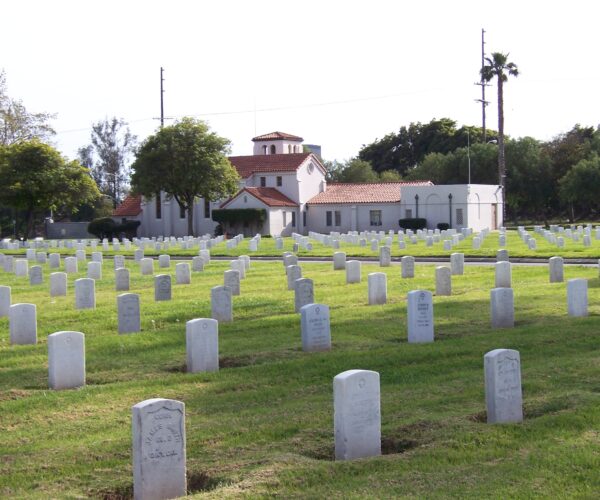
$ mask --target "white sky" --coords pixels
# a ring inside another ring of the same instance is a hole
[[[79,147],[88,143],[91,123],[111,116],[123,117],[140,140],[155,131],[160,113],[159,68],[165,67],[165,115],[169,117],[195,116],[207,120],[215,132],[232,140],[232,154],[252,154],[252,136],[278,130],[302,136],[307,143],[322,144],[324,159],[346,159],[356,155],[361,147],[413,121],[427,122],[433,118],[450,117],[460,124],[481,125],[480,88],[473,83],[479,79],[481,28],[486,28],[486,51],[508,52],[522,74],[505,86],[506,133],[514,137],[529,135],[544,140],[570,129],[576,123],[593,127],[600,123],[598,36],[599,3],[594,1],[493,1],[275,0],[186,1],[122,0],[3,0],[0,4],[0,67],[6,70],[9,96],[21,99],[29,111],[57,112],[55,145],[66,155],[74,158]],[[488,125],[497,129],[496,86],[488,87]]]

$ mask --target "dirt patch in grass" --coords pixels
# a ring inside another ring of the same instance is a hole
[[[164,366],[163,370],[170,373],[184,373],[188,370],[185,363],[182,364],[170,365]]]
[[[28,397],[32,394],[32,391],[16,389],[12,389],[5,391],[0,391],[0,401],[16,400]]]
[[[469,415],[467,416],[468,420],[478,423],[487,423],[487,411],[482,411],[477,413]]]
[[[212,476],[204,472],[192,472],[188,471],[187,486],[188,494],[191,494],[199,492],[211,491],[225,485],[231,484],[231,482],[221,477]]]
[[[221,357],[219,360],[219,368],[235,368],[249,366],[256,364],[257,358],[248,356],[242,356],[238,357]]]
[[[133,484],[117,487],[115,490],[110,491],[106,491],[100,492],[99,497],[103,500],[129,500],[133,498]]]
[[[568,409],[572,408],[576,405],[574,401],[564,398],[547,401],[539,401],[525,404],[523,409],[524,419],[530,419],[537,418],[542,416],[556,413]]]

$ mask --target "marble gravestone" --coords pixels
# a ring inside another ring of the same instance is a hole
[[[384,273],[370,273],[368,276],[368,301],[369,305],[386,304],[387,300],[387,275]]]
[[[96,261],[92,261],[88,263],[87,268],[87,277],[96,280],[101,280],[102,278],[102,264]]]
[[[15,262],[15,276],[20,277],[27,277],[29,272],[28,265],[28,260],[26,259],[16,259]]]
[[[333,255],[333,269],[336,270],[341,270],[345,269],[346,265],[346,253],[344,252],[334,252]]]
[[[130,287],[130,273],[129,269],[123,267],[116,269],[115,274],[115,291],[129,291]]]
[[[231,290],[224,286],[216,286],[211,289],[211,317],[220,322],[229,322],[233,321],[232,298]]]
[[[171,276],[167,274],[163,274],[154,276],[154,297],[155,301],[166,301],[171,300],[172,296]]]
[[[159,268],[169,268],[170,266],[170,255],[164,254],[160,255],[159,256]]]
[[[558,256],[554,256],[549,259],[549,279],[550,283],[556,283],[564,281],[564,261],[562,257]]]
[[[143,275],[152,275],[154,271],[154,262],[152,258],[142,258],[139,260],[141,273]]]
[[[497,262],[508,262],[509,260],[509,255],[508,250],[504,249],[501,249],[497,251],[497,256],[496,258]]]
[[[570,279],[567,283],[567,292],[568,312],[569,316],[580,317],[588,316],[588,283],[586,279],[580,279]]]
[[[287,282],[287,286],[288,290],[295,290],[295,280],[302,278],[302,271],[300,266],[296,265],[291,265],[286,267]]]
[[[301,278],[296,280],[294,284],[295,298],[295,312],[299,313],[302,307],[306,305],[314,303],[314,287],[313,280],[308,278]]]
[[[95,294],[95,281],[90,278],[81,278],[74,281],[75,289],[75,305],[76,309],[85,309],[89,308],[93,309],[96,307]]]
[[[401,278],[414,278],[415,262],[414,257],[410,256],[403,256],[401,259]]]
[[[514,327],[514,297],[512,288],[495,288],[490,291],[491,297],[491,324],[492,328],[510,328]]]
[[[50,274],[50,297],[63,296],[67,296],[67,274],[63,272],[55,272]]]
[[[186,367],[188,373],[219,371],[218,325],[218,320],[207,318],[192,319],[186,323],[186,348],[187,362]]]
[[[382,267],[389,267],[391,264],[391,248],[388,246],[381,246],[379,249],[379,266]]]
[[[176,280],[176,284],[191,284],[191,271],[189,263],[186,262],[176,263],[175,270]]]
[[[204,271],[204,259],[200,256],[194,256],[192,259],[192,270],[195,272],[199,272]]]
[[[42,267],[37,265],[36,266],[32,266],[29,270],[29,276],[30,284],[31,286],[36,285],[42,284],[43,282],[43,276]]]
[[[113,267],[115,271],[120,268],[125,268],[125,257],[122,255],[115,255],[113,261]]]
[[[9,311],[11,304],[11,288],[8,286],[0,286],[0,317],[6,317],[9,315]]]
[[[431,292],[422,290],[414,290],[407,293],[407,313],[408,343],[422,343],[434,341],[434,331],[433,308],[432,296]]]
[[[334,407],[335,460],[350,460],[381,455],[381,424],[380,401],[380,386],[379,373],[366,370],[349,370],[336,375],[333,381]]]
[[[59,390],[81,387],[85,385],[85,347],[84,334],[79,332],[71,331],[62,331],[51,334],[47,337],[48,349],[48,377],[50,389]]]
[[[56,253],[50,253],[49,256],[49,268],[52,269],[59,269],[61,264],[61,259],[60,254]]]
[[[239,296],[241,292],[240,287],[240,271],[231,269],[224,271],[224,286],[230,289],[232,296]]]
[[[141,249],[136,249],[134,252],[134,261],[136,262],[140,262],[144,256],[144,251]]]
[[[495,264],[495,288],[511,288],[512,284],[512,280],[511,263],[507,261],[500,261]]]
[[[327,305],[310,303],[300,308],[301,320],[301,330],[302,348],[304,352],[326,351],[331,349],[330,318],[329,309]]]
[[[436,296],[447,296],[451,295],[451,269],[447,267],[443,266],[439,266],[435,268],[436,291]]]
[[[185,404],[175,400],[156,398],[143,401],[132,407],[132,434],[134,490],[133,495],[135,500],[160,500],[187,496],[186,465],[185,410]]]
[[[361,283],[361,262],[357,260],[351,260],[346,262],[346,284],[357,283]]]
[[[74,257],[67,257],[64,259],[65,267],[65,272],[69,274],[74,274],[78,272],[78,262],[76,258]]]
[[[452,275],[464,275],[464,253],[452,253],[450,257],[451,271]]]
[[[138,294],[130,293],[125,293],[117,296],[118,322],[118,334],[131,333],[135,333],[141,331],[140,311],[140,298]]]
[[[484,354],[485,390],[487,414],[487,422],[492,424],[499,423],[518,423],[523,422],[520,356],[518,351],[509,349],[496,349]]]
[[[37,329],[36,304],[18,303],[10,306],[9,311],[9,333],[11,345],[16,345],[37,344]]]

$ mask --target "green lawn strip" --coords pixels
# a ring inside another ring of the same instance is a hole
[[[412,289],[434,289],[434,265],[417,264],[415,279],[402,280],[399,267],[381,268],[375,264],[363,264],[361,284],[345,285],[345,272],[332,270],[331,264],[302,264],[303,275],[315,280],[315,299],[331,306],[333,351],[325,353],[302,353],[298,315],[293,313],[293,292],[288,291],[281,262],[253,262],[240,297],[234,297],[234,323],[220,325],[221,371],[208,374],[186,374],[185,370],[185,321],[210,315],[210,288],[221,283],[228,262],[212,262],[203,273],[193,273],[191,285],[174,285],[172,302],[153,303],[152,276],[141,276],[137,264],[127,261],[132,274],[132,291],[141,294],[143,333],[118,336],[112,262],[105,262],[103,278],[97,284],[97,310],[74,311],[73,276],[69,277],[69,297],[50,299],[47,283],[31,288],[21,279],[2,273],[1,283],[13,286],[13,300],[38,304],[38,346],[9,346],[7,318],[0,319],[0,413],[4,439],[0,444],[0,493],[5,496],[41,498],[131,494],[131,405],[151,397],[174,398],[186,403],[188,469],[191,489],[210,497],[263,495],[348,498],[480,496],[592,496],[598,489],[600,406],[600,282],[595,269],[574,266],[566,269],[566,278],[589,277],[590,317],[573,319],[566,315],[566,283],[549,284],[547,267],[513,267],[516,314],[516,328],[496,331],[489,328],[489,291],[494,281],[493,267],[466,267],[464,276],[453,276],[453,296],[434,298],[436,343],[412,346],[406,342],[406,292]],[[383,456],[349,463],[333,462],[332,378],[350,367],[374,370],[381,374]],[[523,425],[487,426],[483,385],[483,354],[497,347],[517,349],[521,354],[525,419]],[[48,391],[46,335],[67,328],[86,333],[87,386],[76,391]],[[366,274],[384,271],[388,276],[388,305],[368,307]]]

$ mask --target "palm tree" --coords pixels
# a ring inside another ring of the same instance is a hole
[[[506,209],[506,196],[505,192],[506,178],[505,150],[504,145],[504,124],[503,101],[503,84],[508,81],[508,76],[518,76],[519,72],[516,64],[508,61],[508,54],[496,52],[491,54],[491,57],[485,57],[486,63],[480,71],[482,79],[489,83],[495,76],[497,78],[498,100],[498,159],[499,183],[502,189],[502,201],[503,223],[505,219]]]

